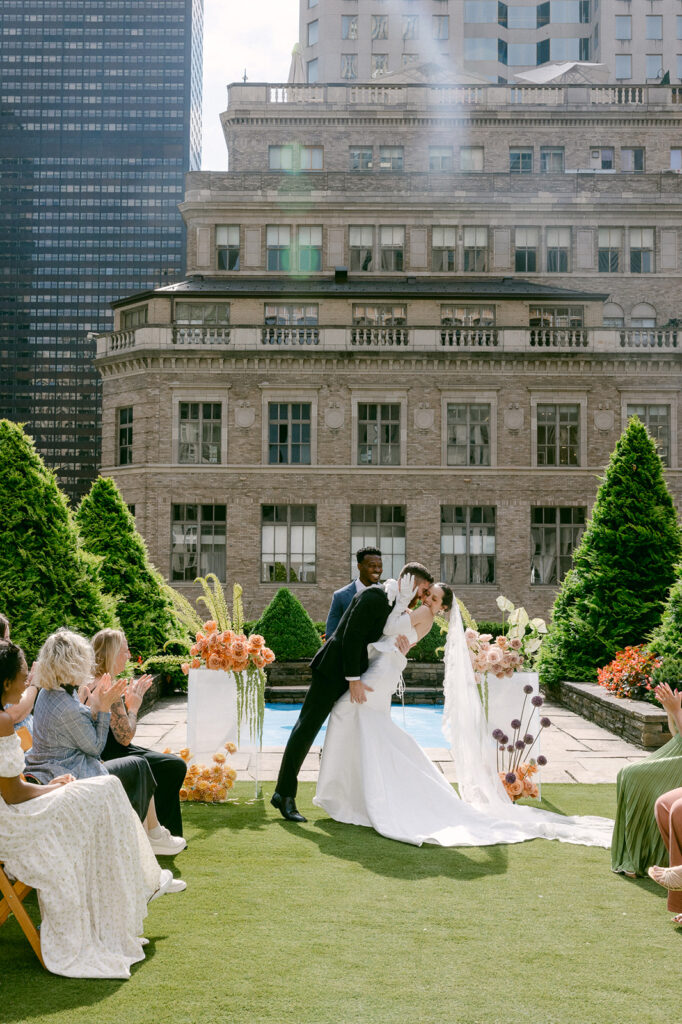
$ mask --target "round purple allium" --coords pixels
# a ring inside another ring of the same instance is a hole
[[[501,740],[503,733],[501,729],[497,728],[492,733],[492,737],[497,740]]]
[[[525,743],[529,745],[533,743],[534,739],[533,735],[529,733],[527,733],[523,738]]]
[[[510,724],[513,729],[519,729],[521,726],[521,722],[520,720],[516,718],[512,720]]]
[[[502,752],[504,752],[506,749],[507,748],[503,745],[499,747],[499,751]]]
[[[543,728],[547,728],[551,725],[551,721],[548,717],[544,717],[540,719],[540,724]]]
[[[509,785],[513,784],[516,780],[516,774],[513,772],[508,772],[505,776],[505,780]]]
[[[539,695],[535,695],[531,700],[531,704],[535,707],[539,707],[543,705],[544,701],[543,697]]]
[[[529,694],[533,692],[533,686],[529,684],[525,684],[523,688],[523,692],[527,694]]]
[[[515,749],[520,750],[524,749],[525,745],[524,741],[520,739],[518,740],[517,740],[515,744]]]
[[[514,752],[515,748],[513,744],[509,744],[506,748],[507,752],[512,753]]]
[[[508,736],[505,734],[503,734],[500,739],[500,743],[503,744],[507,744],[509,740]]]
[[[541,766],[543,766],[547,764],[547,758],[543,755],[542,754],[538,756],[537,760],[537,764]]]

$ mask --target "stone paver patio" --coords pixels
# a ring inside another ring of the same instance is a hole
[[[565,708],[546,702],[542,712],[552,719],[552,726],[543,733],[542,751],[549,760],[542,771],[542,782],[614,783],[621,767],[648,757],[647,753]],[[176,752],[186,745],[186,698],[178,696],[162,700],[139,721],[135,742],[158,750],[169,748]],[[260,753],[258,775],[260,781],[274,781],[277,776],[283,748],[267,747]],[[427,753],[449,781],[456,782],[453,761],[449,750],[445,747],[427,749]],[[239,752],[230,758],[230,762],[237,771],[239,779],[246,780],[255,776],[255,754]],[[320,747],[313,747],[305,760],[299,777],[300,781],[316,781],[319,768]]]

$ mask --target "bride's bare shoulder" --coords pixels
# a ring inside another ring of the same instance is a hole
[[[428,623],[430,625],[433,621],[433,616],[429,608],[425,605],[421,605],[417,608],[409,612],[410,616],[411,622],[414,627]]]

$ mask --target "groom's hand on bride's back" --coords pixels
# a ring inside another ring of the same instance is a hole
[[[373,692],[373,688],[365,685],[360,679],[349,679],[350,701],[353,703],[358,703],[360,704],[366,702],[368,692]]]

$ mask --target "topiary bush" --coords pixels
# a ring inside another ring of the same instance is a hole
[[[675,564],[679,562],[682,542],[674,505],[663,476],[662,465],[653,441],[638,418],[633,417],[619,440],[609,462],[586,529],[573,558],[573,566],[566,577],[555,602],[549,633],[543,644],[540,662],[541,683],[551,689],[562,680],[595,681],[598,669],[611,661],[619,650],[642,644],[660,623],[666,597],[675,577]]]
[[[299,600],[286,588],[280,588],[253,627],[252,632],[262,635],[265,639],[267,646],[273,650],[278,661],[288,661],[312,658],[321,645],[321,639],[312,620]]]
[[[682,566],[677,567],[678,577],[670,591],[660,624],[653,632],[650,638],[650,646],[656,653],[665,657],[677,658],[682,656]]]
[[[35,450],[33,441],[20,426],[7,420],[0,421],[0,609],[10,620],[12,638],[23,647],[30,662],[48,635],[60,627],[68,627],[89,637],[103,627],[116,625],[112,603],[105,598],[99,580],[100,560],[84,551],[65,496],[58,488],[54,474],[48,470]]]
[[[138,532],[133,519],[114,481],[100,476],[81,502],[76,514],[83,544],[87,551],[101,559],[100,576],[104,590],[116,601],[116,611],[132,654],[144,658],[162,651],[166,642],[183,632],[164,589],[164,580],[150,562],[144,540]]]
[[[476,627],[477,631],[482,634],[490,634],[494,640],[498,636],[505,635],[508,627],[504,623],[496,621],[478,621]]]

